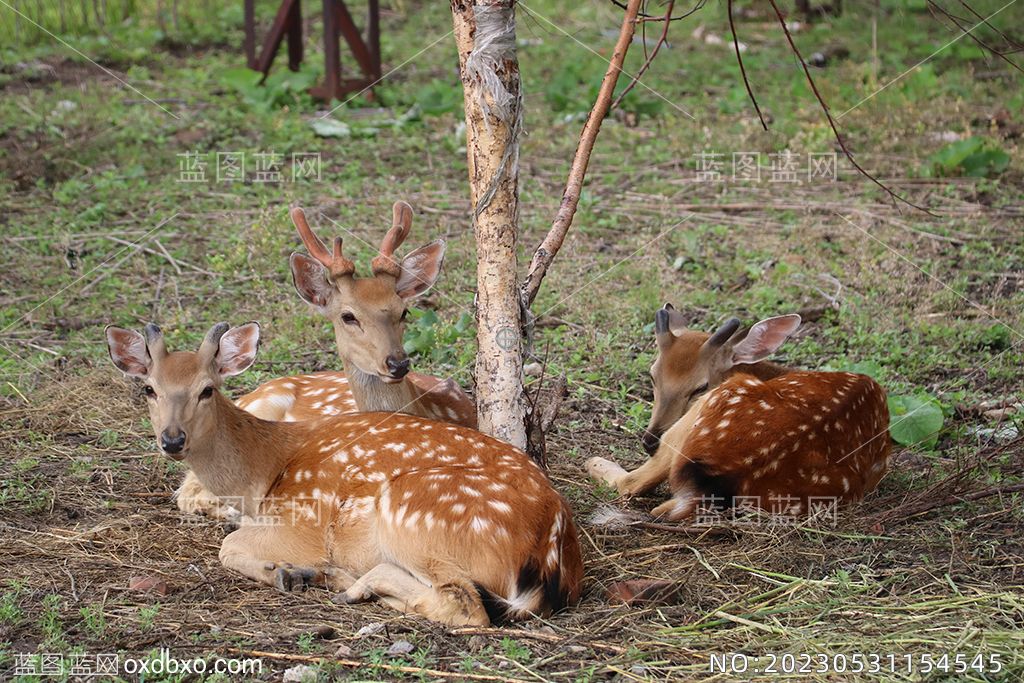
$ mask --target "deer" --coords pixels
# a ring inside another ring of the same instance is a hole
[[[816,506],[859,501],[878,484],[887,471],[890,457],[889,416],[885,390],[869,376],[847,372],[805,371],[766,361],[802,324],[799,314],[770,317],[742,330],[740,320],[731,317],[712,334],[687,328],[683,315],[667,303],[654,317],[657,355],[650,371],[655,389],[651,420],[641,439],[651,459],[630,473],[606,458],[593,457],[585,464],[590,475],[629,496],[650,492],[667,479],[673,497],[653,509],[652,516],[675,522],[691,517],[702,503],[710,502],[716,507],[753,507],[786,516],[811,513]]]
[[[347,605],[376,597],[395,609],[451,625],[483,625],[553,613],[578,602],[583,569],[577,532],[569,506],[527,454],[506,443],[472,429],[419,416],[389,412],[353,413],[298,422],[266,421],[242,409],[220,393],[225,379],[245,371],[255,360],[261,334],[258,322],[234,327],[219,322],[210,329],[196,352],[168,352],[161,329],[150,322],[142,332],[111,326],[104,331],[111,360],[126,376],[141,380],[159,450],[172,459],[186,462],[206,489],[216,496],[234,498],[243,513],[239,527],[223,538],[218,557],[225,568],[285,592],[317,586],[336,592],[335,601]]]
[[[372,278],[357,278],[355,263],[344,256],[342,237],[337,237],[330,252],[310,228],[302,208],[293,206],[289,214],[309,255],[294,252],[289,259],[294,287],[303,300],[332,321],[344,372],[323,372],[271,380],[238,400],[240,405],[265,419],[298,420],[353,411],[400,411],[476,427],[475,405],[455,382],[410,372],[411,362],[402,345],[408,302],[432,288],[440,273],[445,250],[444,240],[436,240],[398,259],[394,254],[411,232],[413,212],[409,203],[398,201],[393,204],[393,222],[371,263]]]
[[[454,381],[410,372],[411,362],[402,345],[408,302],[429,290],[440,274],[445,248],[444,240],[436,240],[398,259],[394,254],[411,232],[413,212],[408,203],[400,201],[393,204],[393,222],[371,264],[372,277],[357,278],[355,263],[344,256],[342,238],[336,238],[331,252],[312,231],[301,208],[293,207],[289,214],[310,256],[295,252],[289,258],[294,287],[304,301],[333,322],[337,349],[343,365],[343,372],[320,372],[275,378],[236,400],[237,405],[264,419],[294,421],[360,411],[402,412],[452,422],[473,428],[477,427],[475,404]],[[187,513],[202,513],[221,518],[232,518],[238,511],[224,506],[202,489],[195,476],[188,474],[174,495],[179,509]]]

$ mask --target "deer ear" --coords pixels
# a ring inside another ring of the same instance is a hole
[[[109,325],[105,330],[105,334],[110,357],[115,366],[130,377],[143,378],[148,375],[152,364],[152,360],[149,354],[145,338],[139,332]]]
[[[795,313],[766,319],[756,323],[742,340],[733,347],[733,363],[738,364],[756,363],[770,356],[784,343],[786,339],[796,331],[801,323],[801,317]]]
[[[224,377],[236,375],[242,372],[252,365],[256,358],[260,339],[260,326],[255,321],[230,329],[221,336],[215,361],[219,374]]]
[[[681,335],[686,329],[687,325],[686,316],[682,313],[674,308],[671,303],[665,303],[663,307],[656,312],[655,319],[655,332],[658,337],[669,339],[663,335],[670,333],[674,337]]]
[[[334,288],[328,280],[326,272],[322,265],[315,259],[300,253],[292,253],[289,262],[295,289],[303,300],[321,309],[326,308]]]
[[[408,299],[421,295],[433,286],[440,274],[446,246],[444,240],[437,240],[408,254],[401,262],[401,272],[395,286],[397,295],[404,299]]]

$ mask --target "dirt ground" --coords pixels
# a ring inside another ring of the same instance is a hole
[[[791,84],[762,84],[780,122],[766,144],[748,111],[715,110],[693,127],[673,109],[653,116],[640,109],[608,118],[576,223],[539,300],[537,355],[569,388],[547,443],[550,480],[573,504],[587,567],[583,601],[560,615],[497,628],[447,628],[376,605],[338,606],[324,590],[286,594],[245,580],[218,565],[222,525],[178,512],[170,497],[185,471],[156,452],[138,385],[118,377],[100,342],[103,325],[160,320],[174,347],[191,346],[216,319],[266,321],[267,340],[256,368],[228,385],[235,397],[274,376],[337,367],[328,327],[299,305],[286,275],[287,253],[297,246],[281,207],[301,201],[325,235],[335,219],[368,244],[351,243],[364,263],[396,198],[416,208],[416,241],[444,236],[449,249],[442,281],[418,307],[441,321],[414,320],[416,370],[451,376],[471,388],[472,334],[454,324],[473,304],[473,245],[456,113],[445,112],[402,130],[381,124],[373,137],[322,141],[307,129],[313,103],[251,108],[206,73],[237,62],[237,53],[218,36],[203,53],[158,48],[159,60],[103,61],[183,117],[170,123],[151,107],[110,98],[118,81],[80,60],[31,53],[0,68],[2,194],[0,368],[0,678],[15,677],[21,655],[114,653],[154,661],[165,647],[174,658],[259,657],[263,671],[242,676],[148,675],[145,680],[276,680],[303,664],[311,680],[846,680],[1015,681],[1024,678],[1024,438],[1021,433],[1024,236],[1019,113],[1003,106],[1021,82],[974,56],[943,64],[953,86],[929,95],[907,88],[906,98],[853,113],[845,122],[866,166],[936,217],[896,205],[848,167],[828,185],[716,184],[696,180],[692,154],[701,150],[836,150],[815,106],[782,112]],[[781,360],[823,370],[873,363],[890,394],[934,396],[945,418],[934,445],[894,446],[893,470],[866,501],[829,517],[796,522],[764,516],[726,517],[704,526],[660,526],[643,515],[668,493],[624,501],[587,478],[582,463],[598,454],[632,467],[645,460],[638,437],[649,413],[654,310],[670,299],[702,330],[733,313],[747,321],[796,309],[811,313]],[[325,185],[231,188],[177,183],[177,154],[190,151],[314,144],[325,145]],[[540,240],[554,214],[579,127],[571,106],[531,119],[523,153],[523,254]],[[951,134],[989,136],[1012,160],[998,178],[934,177],[916,172]],[[655,87],[699,102],[733,92],[735,82],[688,85],[690,60],[707,46],[688,34],[655,73]],[[534,17],[523,35],[546,44],[522,49],[527,84],[571,71],[554,36]],[[450,60],[439,57],[398,76],[383,98],[433,82],[423,107],[450,96]],[[679,591],[672,603],[626,607],[607,596],[609,586],[626,579],[669,580]],[[754,658],[805,657],[803,670],[714,670],[717,657],[731,653]],[[396,3],[386,16],[398,46],[434,26]],[[531,3],[560,18],[583,39],[601,40],[590,11]],[[743,29],[770,66],[783,60],[765,24],[754,19]],[[840,670],[834,657],[900,657],[894,671]],[[837,82],[858,82],[871,61],[864,51],[837,68]],[[173,213],[169,228],[144,250],[121,251]],[[636,521],[606,526],[593,517],[608,508],[633,512]],[[834,35],[863,41],[855,8]],[[136,576],[167,584],[147,593],[129,588]],[[537,86],[530,94],[539,110],[558,95]],[[985,660],[961,672],[941,656]],[[395,119],[407,103],[375,103]],[[857,96],[828,83],[827,93],[855,102]],[[836,309],[827,305],[834,281],[843,285]],[[618,16],[604,7],[592,11],[602,21]]]

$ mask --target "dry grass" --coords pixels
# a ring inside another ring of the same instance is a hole
[[[232,112],[242,103],[211,81],[179,109],[184,120],[171,124],[143,107],[108,103],[112,80],[91,67],[51,59],[56,68],[42,85],[8,73],[3,103],[26,129],[0,135],[0,170],[9,181],[0,259],[0,302],[18,324],[0,335],[0,611],[0,678],[11,672],[13,653],[86,651],[144,655],[165,646],[177,657],[261,653],[265,681],[300,663],[320,665],[321,679],[623,680],[736,680],[709,668],[713,654],[982,654],[1002,657],[1002,672],[868,674],[815,672],[761,678],[807,681],[926,680],[1018,681],[1024,676],[1023,441],[970,434],[972,428],[999,428],[984,405],[1021,400],[1020,337],[1001,347],[986,340],[995,318],[1020,331],[1024,298],[1024,219],[1019,138],[998,138],[1015,160],[999,181],[907,177],[938,145],[929,134],[949,130],[999,137],[968,122],[1001,106],[995,97],[973,103],[973,69],[957,64],[947,72],[972,87],[919,106],[912,97],[858,110],[845,120],[861,161],[915,201],[942,212],[940,219],[899,211],[846,169],[836,184],[696,183],[691,158],[704,148],[824,150],[816,110],[777,111],[776,118],[803,122],[791,141],[778,131],[764,137],[742,117],[711,108],[697,127],[668,112],[633,127],[627,117],[608,119],[576,222],[541,294],[538,345],[552,372],[568,374],[569,395],[549,439],[550,476],[577,512],[587,569],[584,601],[561,615],[500,629],[450,629],[371,604],[340,608],[323,590],[284,595],[223,570],[216,559],[223,528],[177,512],[169,497],[183,474],[179,466],[156,456],[136,386],[116,378],[99,341],[103,324],[159,319],[175,346],[192,341],[215,319],[268,321],[260,369],[232,386],[238,394],[268,376],[335,366],[325,326],[299,307],[285,274],[285,256],[297,243],[280,207],[293,201],[307,207],[324,235],[333,217],[371,243],[379,239],[392,200],[403,197],[417,208],[416,240],[445,236],[450,244],[443,281],[425,304],[450,322],[472,302],[473,245],[453,114],[367,140],[313,141],[325,150],[325,184],[260,188],[182,187],[175,160],[151,160],[154,138],[173,153],[235,145],[251,150],[313,143],[298,113],[252,113],[263,128],[250,132]],[[587,479],[581,464],[595,454],[632,466],[643,461],[636,433],[649,403],[650,318],[667,298],[703,328],[732,313],[747,319],[821,304],[821,272],[844,283],[841,309],[809,322],[783,353],[807,368],[869,360],[883,364],[891,391],[928,391],[944,401],[948,420],[935,449],[898,449],[891,473],[866,501],[830,520],[733,519],[699,530],[595,525],[591,513],[608,506],[642,514],[659,499],[622,501]],[[537,244],[554,213],[579,124],[541,110],[543,83],[527,74],[537,108],[523,152],[522,245]],[[181,95],[205,69],[237,64],[236,50],[191,61],[161,54],[142,79],[144,90]],[[137,252],[116,269],[103,267],[42,308],[34,306],[122,247],[106,235],[132,241],[174,210],[181,214],[160,236],[183,270],[162,257]],[[616,581],[639,578],[678,582],[682,599],[677,605],[628,608],[608,602],[605,589]],[[688,103],[691,59],[719,55],[683,38],[658,70],[659,88]],[[397,76],[394,91],[413,92],[426,80],[450,77],[442,54]],[[420,369],[469,379],[469,367],[430,351],[416,360]],[[68,97],[80,105],[57,133],[38,117]],[[564,44],[528,23],[548,45],[529,67],[544,75]],[[133,576],[163,577],[171,590],[164,596],[127,590]],[[862,62],[835,65],[834,83],[859,83]],[[395,18],[390,29],[422,38],[422,26]],[[398,657],[385,652],[398,639],[412,642],[417,650]],[[99,201],[108,211],[90,223],[81,217]],[[359,636],[360,628],[379,623],[383,629]],[[84,297],[79,288],[103,277]],[[682,228],[656,236],[685,218]]]

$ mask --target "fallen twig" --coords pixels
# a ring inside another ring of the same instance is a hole
[[[511,683],[525,683],[525,679],[513,678],[493,675],[452,672],[413,666],[378,663],[372,664],[368,662],[348,659],[290,654],[258,650],[245,650],[238,648],[230,647],[225,650],[233,654],[286,661],[302,662],[318,664],[327,664],[357,668],[369,668],[441,678],[477,680],[488,681],[501,681]]]
[[[735,536],[735,532],[729,528],[723,527],[690,527],[660,523],[643,521],[629,522],[626,526],[631,526],[654,530],[670,532],[703,538],[706,537],[730,537]]]
[[[895,509],[877,519],[877,523],[885,523],[900,520],[905,520],[925,514],[938,508],[1005,494],[1024,491],[1024,483],[1017,483],[1008,485],[992,487],[967,493],[950,495],[944,498],[929,500],[915,506],[908,506]]]
[[[452,635],[490,635],[504,637],[529,638],[555,644],[558,644],[571,641],[575,643],[574,639],[544,632],[521,629],[514,629],[487,627],[462,627],[451,630]],[[579,644],[598,650],[602,650],[620,654],[627,653],[627,649],[601,641],[579,641]]]

